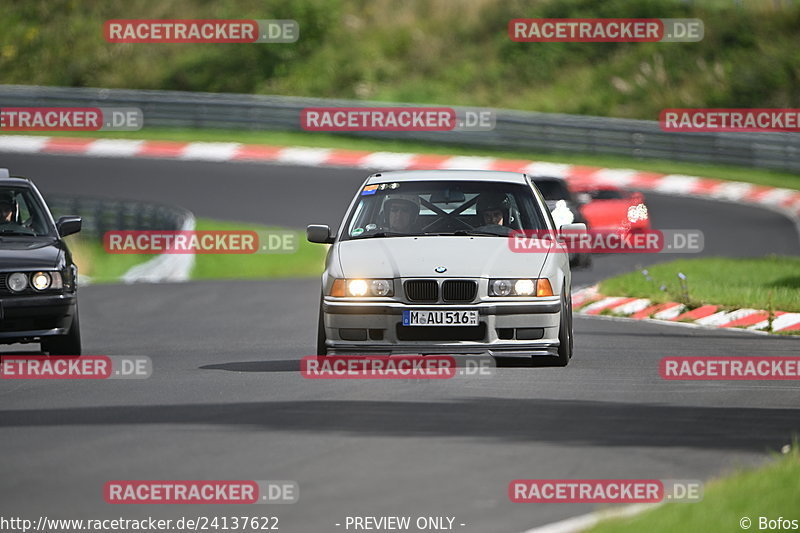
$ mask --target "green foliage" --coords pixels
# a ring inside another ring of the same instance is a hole
[[[800,4],[776,5],[752,0],[739,7],[734,1],[685,2],[676,0],[512,0],[504,3],[491,0],[296,0],[211,2],[204,0],[179,0],[157,4],[144,0],[95,2],[34,0],[0,3],[0,70],[3,83],[254,93],[490,106],[571,113],[655,119],[663,107],[800,107]],[[103,22],[116,18],[292,18],[300,23],[300,40],[293,44],[108,44],[102,37]],[[620,17],[703,18],[706,36],[701,43],[514,43],[507,35],[508,20],[531,17]]]
[[[713,533],[725,533],[745,530],[745,526],[740,526],[740,520],[746,517],[751,521],[747,527],[752,531],[764,530],[768,527],[761,527],[761,517],[767,517],[764,521],[785,517],[796,519],[791,512],[795,508],[800,492],[797,477],[800,473],[800,455],[796,438],[792,444],[783,446],[783,455],[774,454],[774,460],[757,468],[741,468],[726,477],[706,483],[702,501],[695,503],[669,503],[633,517],[606,520],[588,530],[589,533],[637,533],[645,531],[651,533],[670,533],[678,531]]]
[[[705,258],[680,260],[649,266],[646,276],[637,271],[613,277],[602,282],[600,286],[600,293],[609,295],[648,298],[656,302],[679,301],[694,307],[704,304],[711,304],[734,308],[752,308],[764,310],[772,309],[791,312],[800,312],[800,258],[773,255],[761,258]],[[683,285],[676,280],[679,273],[683,273],[687,278]],[[660,286],[666,286],[666,290],[661,290]],[[691,288],[691,300],[688,296]]]

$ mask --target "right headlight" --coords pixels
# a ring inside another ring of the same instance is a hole
[[[526,279],[489,279],[489,296],[495,296],[499,297],[510,296],[530,297],[534,296],[538,297],[553,296],[551,284],[547,278]]]
[[[393,279],[336,279],[333,284],[330,295],[336,297],[377,297],[394,296]]]
[[[7,280],[7,285],[9,289],[13,292],[21,292],[27,288],[28,284],[28,276],[23,273],[18,272],[10,275]]]

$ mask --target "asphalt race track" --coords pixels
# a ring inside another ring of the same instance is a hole
[[[148,380],[72,381],[0,381],[0,492],[4,505],[24,517],[77,518],[212,516],[279,516],[281,532],[337,532],[347,515],[455,516],[456,531],[512,533],[594,510],[591,504],[512,504],[507,497],[508,482],[520,478],[708,479],[743,465],[758,464],[800,432],[800,387],[794,382],[665,382],[658,377],[658,361],[666,355],[798,355],[800,339],[576,316],[576,355],[568,368],[503,367],[490,377],[463,377],[442,381],[307,381],[299,375],[299,357],[313,353],[319,287],[314,280],[189,282],[184,284],[87,286],[81,289],[81,320],[86,354],[151,356],[155,374]],[[44,156],[0,155],[0,166],[34,179],[45,195],[59,193],[151,200],[185,206],[198,216],[301,227],[309,223],[338,224],[346,206],[368,171],[284,166]],[[707,255],[752,256],[800,253],[795,223],[776,213],[747,206],[650,194],[646,196],[655,228],[703,230]],[[300,488],[300,502],[292,505],[236,506],[112,506],[103,502],[103,483],[117,479],[248,479],[296,480]],[[583,286],[607,275],[676,256],[632,256],[596,257],[594,270],[575,272],[573,286]]]

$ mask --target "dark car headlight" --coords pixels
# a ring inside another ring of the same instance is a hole
[[[7,280],[7,285],[9,289],[13,292],[21,292],[28,287],[28,278],[26,274],[18,272],[10,274]]]
[[[41,291],[49,289],[59,289],[63,288],[63,281],[60,272],[55,271],[53,272],[45,272],[41,271],[31,274],[30,279],[30,285],[36,290]]]
[[[16,272],[9,275],[6,283],[8,288],[11,292],[18,293],[23,292],[29,287],[36,291],[55,290],[59,290],[63,288],[63,279],[61,273],[57,271],[38,271],[29,273],[21,272]]]

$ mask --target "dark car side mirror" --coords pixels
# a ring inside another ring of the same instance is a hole
[[[61,216],[56,223],[57,230],[60,236],[63,237],[80,232],[82,228],[82,218],[78,216]]]
[[[308,241],[313,243],[328,244],[332,244],[335,239],[331,234],[330,226],[324,225],[308,225],[306,232]]]

